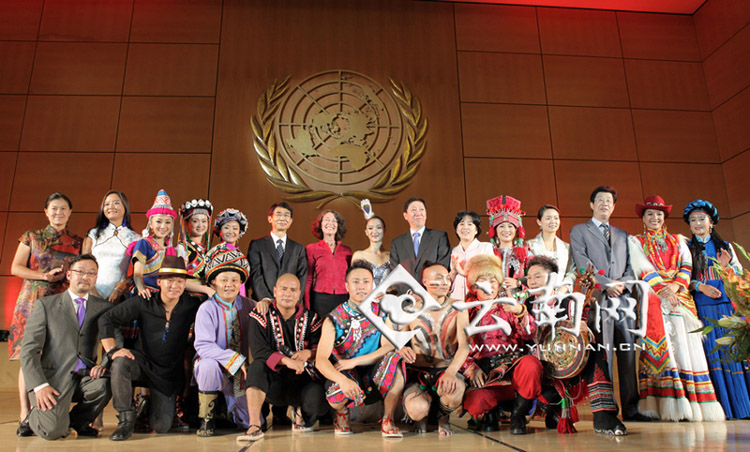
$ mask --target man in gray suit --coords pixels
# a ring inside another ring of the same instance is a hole
[[[612,187],[600,186],[593,191],[590,197],[590,207],[593,213],[592,219],[585,223],[574,226],[570,233],[571,249],[575,263],[578,268],[587,268],[590,264],[597,270],[603,270],[604,274],[596,274],[597,281],[602,287],[601,296],[599,302],[603,309],[611,306],[610,298],[621,298],[620,304],[624,305],[628,291],[622,282],[635,280],[635,276],[630,264],[628,249],[628,232],[609,225],[609,220],[614,210],[617,199],[617,193]],[[635,338],[627,329],[634,329],[634,320],[626,318],[621,313],[618,319],[602,315],[601,333],[595,333],[598,342],[608,346],[607,355],[610,376],[612,375],[613,357],[612,347],[616,347],[616,354],[618,362],[618,371],[623,419],[633,421],[645,421],[649,419],[638,413],[637,406],[639,398],[638,393],[636,369]],[[598,331],[594,326],[591,331]],[[593,315],[588,318],[594,319]],[[610,287],[606,286],[615,283]]]
[[[393,269],[400,264],[418,280],[421,280],[421,274],[425,263],[429,262],[442,265],[446,268],[450,268],[450,255],[451,251],[448,236],[444,231],[434,230],[426,228],[427,211],[425,201],[420,198],[411,198],[404,203],[403,213],[405,220],[409,223],[410,231],[395,238],[392,242],[390,254],[390,262]]]
[[[98,340],[98,317],[112,307],[110,303],[88,294],[96,282],[98,265],[93,255],[85,254],[72,258],[67,275],[70,285],[67,291],[38,300],[27,324],[21,348],[21,365],[26,384],[29,390],[32,409],[27,419],[19,429],[19,436],[31,435],[29,429],[42,438],[52,440],[67,436],[71,427],[79,436],[98,437],[98,431],[88,426],[107,404],[111,396],[108,379],[103,377],[106,368],[96,364]],[[70,406],[72,402],[78,402],[71,411]]]

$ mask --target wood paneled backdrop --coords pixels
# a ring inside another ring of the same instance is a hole
[[[415,194],[427,198],[430,226],[450,230],[454,214],[465,207],[484,214],[486,198],[505,193],[518,197],[531,215],[542,203],[558,204],[563,213],[563,237],[572,225],[589,218],[588,195],[594,186],[610,183],[620,191],[614,223],[636,234],[643,230],[633,205],[650,194],[659,194],[676,207],[669,228],[686,233],[680,214],[684,204],[698,197],[714,201],[722,215],[721,234],[750,244],[750,88],[750,26],[750,6],[746,0],[710,0],[693,16],[397,0],[367,1],[325,0],[213,0],[4,0],[0,5],[0,308],[0,328],[7,328],[21,281],[8,271],[21,232],[46,225],[41,203],[50,192],[63,191],[74,200],[71,230],[83,235],[92,225],[103,194],[112,187],[128,193],[138,229],[159,187],[166,188],[175,204],[197,197],[209,197],[219,210],[233,205],[248,214],[251,226],[241,245],[266,232],[265,208],[282,196],[266,182],[253,151],[249,121],[260,93],[274,79],[290,75],[297,80],[321,71],[340,68],[362,72],[385,84],[389,76],[404,82],[420,99],[430,122],[427,154],[413,184],[393,202],[374,207],[388,221],[387,242],[406,228],[400,214],[402,201]],[[355,249],[365,247],[362,215],[345,201],[331,204],[346,215],[350,232],[345,241]],[[315,212],[312,204],[296,204],[292,237],[305,244],[314,240],[309,227]],[[530,236],[538,230],[530,215],[526,224]]]

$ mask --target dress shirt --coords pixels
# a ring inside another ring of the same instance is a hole
[[[288,234],[283,237],[276,236],[272,231],[270,234],[272,241],[273,239],[273,244],[274,248],[276,248],[278,244],[278,240],[282,240],[282,247],[286,252],[286,246]]]
[[[308,268],[308,275],[306,283],[305,298],[305,304],[309,310],[310,294],[312,291],[323,293],[339,295],[347,293],[345,286],[345,278],[346,272],[351,262],[352,254],[352,250],[348,247],[338,242],[333,253],[323,239],[321,241],[307,245],[306,249]]]

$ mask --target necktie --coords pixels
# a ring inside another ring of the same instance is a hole
[[[86,308],[84,304],[85,300],[84,298],[77,298],[74,300],[77,305],[77,316],[79,327],[82,327],[86,312]],[[74,371],[77,372],[81,369],[87,368],[83,361],[79,358],[77,361]]]
[[[608,224],[603,224],[599,227],[601,227],[603,234],[607,242],[610,243],[610,236],[611,238],[610,228]]]
[[[278,239],[277,242],[277,246],[276,248],[279,261],[281,262],[282,259],[284,254],[283,242],[282,239]]]
[[[420,241],[420,233],[418,232],[413,234],[413,243],[415,258],[418,254],[419,247]]]

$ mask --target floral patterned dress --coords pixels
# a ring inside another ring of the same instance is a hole
[[[43,229],[27,231],[19,238],[19,242],[31,248],[27,267],[32,270],[46,272],[58,267],[63,266],[73,257],[79,254],[82,246],[82,238],[69,232],[66,228],[59,232],[50,225]],[[35,301],[43,297],[60,293],[66,290],[69,282],[63,279],[55,282],[50,282],[43,280],[24,280],[16,304],[12,319],[9,341],[9,360],[19,360],[21,343],[25,330],[26,322],[33,310]]]

